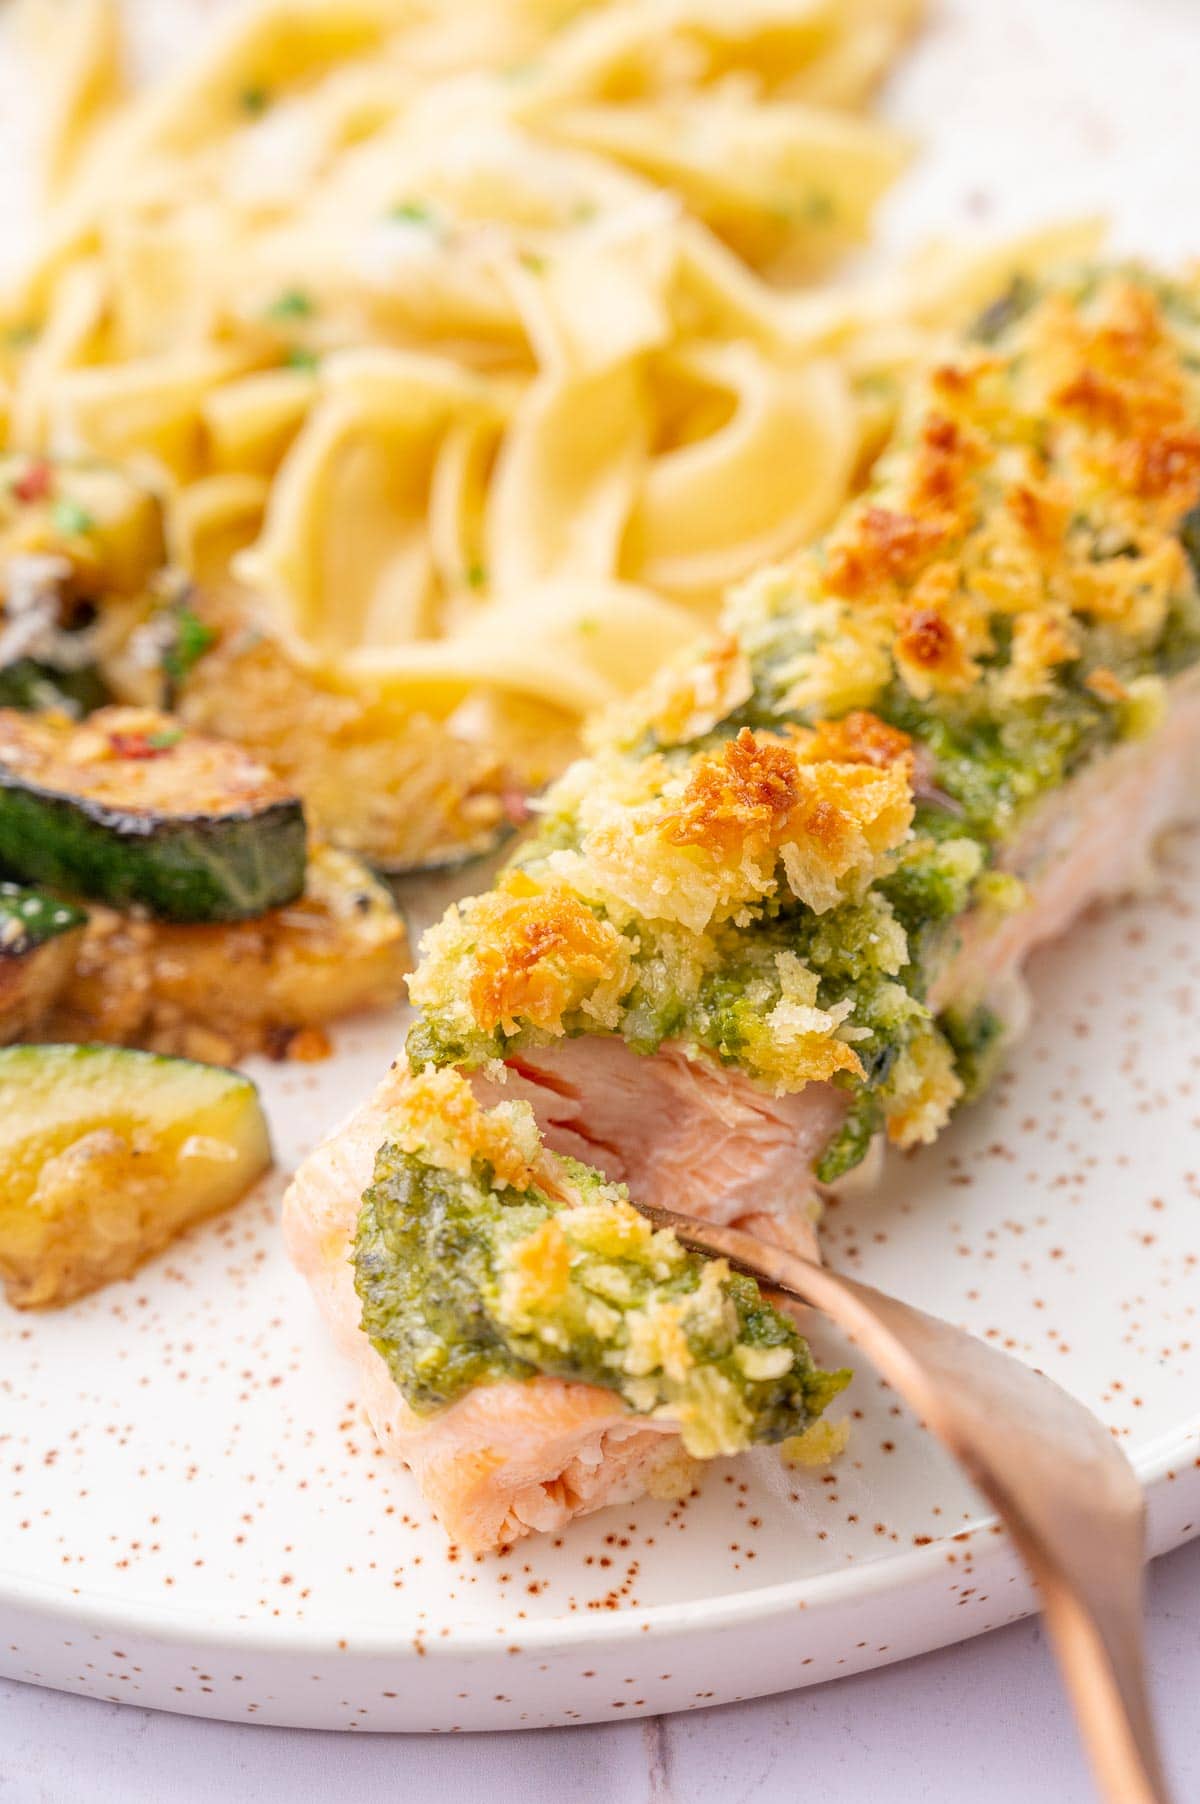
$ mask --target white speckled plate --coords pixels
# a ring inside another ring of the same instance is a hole
[[[279,1181],[230,1216],[190,1236],[135,1278],[65,1312],[39,1317],[0,1313],[0,1672],[102,1697],[236,1719],[378,1730],[510,1727],[680,1709],[829,1678],[977,1633],[1029,1610],[1033,1600],[1009,1546],[972,1492],[868,1370],[844,1399],[855,1429],[847,1456],[829,1474],[787,1474],[772,1454],[713,1468],[688,1503],[615,1509],[497,1558],[453,1558],[405,1478],[378,1455],[303,1287],[284,1262],[275,1231]],[[1093,920],[1036,966],[1037,1018],[1007,1077],[930,1152],[889,1167],[882,1193],[834,1209],[825,1239],[831,1260],[989,1337],[1045,1369],[1097,1409],[1121,1438],[1147,1487],[1154,1552],[1200,1531],[1200,943],[1200,838],[1181,841],[1163,896]],[[1175,255],[1200,216],[1200,126],[1182,98],[1200,47],[1200,16],[1166,0],[1058,0],[1055,7],[948,2],[900,89],[900,107],[934,146],[891,221],[893,239],[991,209],[1006,226],[1104,200],[1142,245]],[[372,1082],[400,1039],[395,1019],[348,1029],[327,1066],[261,1070],[282,1168],[290,1167]],[[1160,119],[1172,118],[1171,183],[1159,182]],[[817,1334],[818,1350],[836,1361],[845,1350]]]

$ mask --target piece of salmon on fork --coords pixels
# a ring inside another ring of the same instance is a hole
[[[815,550],[750,582],[732,600],[719,638],[662,678],[634,710],[609,723],[542,802],[540,826],[490,892],[458,905],[429,933],[410,989],[422,1013],[409,1039],[410,1062],[468,1069],[481,1095],[528,1098],[553,1148],[590,1160],[646,1201],[737,1224],[809,1251],[820,1190],[843,1180],[884,1136],[903,1148],[934,1139],[958,1103],[979,1091],[1026,1016],[1021,968],[1033,947],[1066,931],[1086,907],[1143,881],[1162,830],[1200,810],[1200,286],[1128,267],[1083,269],[1009,291],[914,388],[871,486]]]
[[[485,1112],[460,1074],[450,1071],[412,1076],[396,1068],[347,1125],[310,1156],[291,1183],[284,1204],[284,1238],[337,1340],[358,1371],[365,1409],[383,1448],[411,1468],[423,1494],[453,1541],[480,1552],[650,1490],[675,1497],[690,1489],[696,1461],[808,1434],[850,1375],[819,1371],[794,1325],[767,1304],[752,1281],[685,1250],[670,1233],[654,1230],[616,1187],[545,1148],[528,1104],[505,1102]]]

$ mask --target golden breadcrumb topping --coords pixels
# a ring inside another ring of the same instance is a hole
[[[906,836],[913,812],[909,767],[899,759],[883,764],[823,757],[820,736],[800,731],[776,734],[746,730],[680,765],[655,755],[636,762],[603,754],[570,772],[557,800],[569,793],[579,831],[578,847],[554,852],[546,862],[555,875],[614,919],[676,923],[699,935],[726,921],[746,926],[766,901],[785,891],[818,913],[860,889],[887,868],[889,854]]]
[[[805,741],[753,733],[746,727],[736,738],[695,760],[679,806],[660,824],[659,835],[669,846],[692,848],[711,867],[714,893],[719,895],[712,912],[763,895],[775,885],[775,868],[780,861],[792,894],[819,913],[840,898],[847,878],[866,881],[879,872],[883,858],[904,836],[912,819],[911,789],[904,768],[814,759]]]
[[[717,636],[708,647],[666,667],[635,707],[638,727],[650,726],[661,745],[683,744],[704,736],[718,723],[749,700],[754,689],[749,661],[735,636],[727,633]]]
[[[1019,866],[1019,828],[1033,806],[1118,742],[1153,730],[1164,716],[1169,679],[1200,661],[1200,288],[1119,269],[1070,271],[1054,284],[1016,283],[912,389],[891,447],[823,543],[752,579],[731,598],[721,635],[659,678],[641,702],[593,730],[591,749],[542,800],[542,827],[494,894],[463,905],[427,938],[412,995],[427,1010],[410,1043],[410,1058],[477,1062],[562,1034],[613,1030],[647,1053],[667,1041],[735,1065],[777,1094],[829,1080],[855,1092],[836,1158],[823,1161],[822,1177],[847,1169],[882,1126],[901,1147],[932,1139],[983,1071],[1002,1024],[973,997],[933,1018],[927,999],[971,909],[1028,904],[1019,879],[988,869],[1001,851]]]
[[[845,1450],[850,1438],[850,1422],[846,1417],[835,1422],[822,1417],[802,1434],[788,1439],[781,1444],[780,1453],[785,1465],[795,1468],[824,1469],[831,1465]]]
[[[931,1030],[913,1039],[898,1066],[898,1081],[894,1085],[885,1119],[889,1140],[902,1148],[932,1142],[944,1126],[963,1091],[963,1083],[956,1070],[953,1050],[937,1031]]]
[[[580,1031],[619,1030],[634,985],[671,1005],[697,1001],[706,974],[720,963],[722,931],[746,927],[766,908],[800,903],[817,916],[860,894],[889,869],[913,819],[912,756],[907,736],[860,712],[843,722],[773,734],[748,730],[681,763],[658,755],[632,760],[610,752],[576,765],[555,791],[556,807],[569,811],[577,840],[505,873],[494,890],[451,909],[423,940],[421,964],[409,984],[413,1000],[437,1016],[441,1048],[452,1041],[473,1059],[497,1055],[497,1035],[542,1040]],[[850,999],[821,1003],[818,977],[793,950],[780,949],[746,994],[753,1013],[740,1030],[744,1055],[760,1079],[780,1092],[841,1073],[862,1076]],[[875,962],[895,972],[904,961],[904,934],[884,911],[871,918]]]
[[[469,995],[476,1020],[490,1028],[497,1025],[512,1033],[518,1019],[545,1029],[556,1029],[565,1013],[582,1006],[600,1025],[611,1024],[615,1007],[629,979],[629,949],[619,934],[562,887],[543,890],[519,873],[503,881],[490,907],[475,923],[486,932],[477,949]]]
[[[818,1003],[819,977],[794,952],[780,951],[775,956],[779,998],[763,1010],[760,1030],[752,1035],[752,1055],[756,1076],[779,1093],[797,1090],[809,1082],[828,1081],[840,1072],[862,1076],[862,1063],[849,1042],[861,1031],[847,1024],[853,1005],[847,997],[823,1009]]]
[[[506,1314],[516,1316],[520,1313],[553,1309],[565,1298],[570,1281],[571,1247],[557,1217],[549,1216],[526,1238],[518,1242],[508,1251],[507,1264],[502,1280],[502,1298]]]
[[[632,983],[632,947],[627,939],[557,880],[541,883],[518,869],[504,874],[495,890],[454,908],[422,940],[422,962],[408,983],[415,1004],[442,1004],[452,995],[461,1025],[468,1030],[516,1032],[519,1023],[551,1034],[561,1032],[565,1017],[580,1012],[599,1028],[616,1026],[619,1001]]]
[[[471,1385],[544,1371],[613,1389],[634,1410],[677,1428],[687,1452],[699,1458],[734,1453],[756,1440],[777,1441],[805,1430],[850,1376],[819,1372],[793,1324],[773,1309],[750,1280],[685,1248],[670,1230],[653,1226],[631,1203],[624,1187],[606,1183],[597,1171],[545,1151],[527,1102],[482,1109],[460,1072],[423,1072],[401,1086],[358,1218],[354,1247],[355,1285],[364,1306],[362,1325],[415,1409],[441,1407]]]
[[[910,735],[886,723],[870,712],[855,709],[841,719],[819,721],[811,732],[800,740],[806,756],[814,760],[868,764],[881,769],[913,758],[913,742]]]
[[[1188,581],[1178,519],[1200,494],[1200,440],[1196,360],[1167,319],[1165,300],[1146,282],[1117,274],[1083,305],[1072,293],[1053,293],[1031,312],[1014,354],[974,345],[932,371],[918,392],[898,447],[883,463],[869,497],[850,509],[819,552],[803,554],[795,571],[758,580],[788,587],[793,604],[813,611],[813,644],[797,658],[786,706],[832,713],[874,702],[895,674],[916,699],[960,695],[988,682],[1014,702],[1050,692],[1057,671],[1081,655],[1071,618],[1102,623],[1127,640],[1142,640],[1161,629],[1171,599]],[[996,669],[995,615],[1013,617],[1013,662]],[[1105,556],[1105,534],[1121,554]]]
[[[491,1168],[497,1182],[520,1189],[531,1183],[542,1149],[535,1121],[526,1104],[506,1103],[485,1111],[460,1073],[451,1069],[430,1070],[414,1075],[406,1082],[388,1123],[388,1135],[404,1152],[424,1154],[430,1162],[465,1177],[477,1160]]]
[[[1013,622],[1009,665],[997,683],[1006,695],[1017,702],[1051,694],[1058,668],[1079,656],[1080,636],[1070,617],[1031,612],[1018,616]],[[1109,699],[1121,699],[1110,691]]]

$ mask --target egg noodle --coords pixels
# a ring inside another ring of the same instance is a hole
[[[1002,278],[1004,262],[927,264],[905,294],[902,328],[883,328],[897,297],[846,299],[814,282],[869,231],[874,205],[906,162],[906,143],[861,110],[917,20],[921,0],[326,0],[264,0],[231,8],[218,33],[168,81],[123,94],[117,21],[110,0],[42,0],[33,10],[52,49],[46,156],[51,205],[39,248],[0,313],[0,357],[11,446],[142,463],[166,492],[176,556],[205,582],[235,575],[309,664],[441,714],[482,685],[581,714],[627,691],[698,631],[727,584],[807,542],[841,503],[888,422],[889,386],[923,331]]]

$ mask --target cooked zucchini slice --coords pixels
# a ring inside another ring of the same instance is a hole
[[[323,847],[310,856],[304,894],[297,901],[254,920],[220,926],[183,925],[136,919],[100,907],[93,910],[71,978],[47,1025],[47,1038],[102,1040],[228,1063],[258,1051],[278,1057],[316,1057],[327,1049],[322,1030],[332,1021],[361,1009],[394,1004],[402,994],[410,959],[405,921],[388,888],[357,858]]]
[[[253,1084],[238,1073],[141,1052],[97,1046],[25,1045],[0,1050],[0,1272],[10,1301],[21,1308],[62,1304],[128,1272],[190,1225],[235,1203],[271,1163],[266,1122]]]
[[[297,665],[276,638],[252,626],[224,601],[198,596],[187,614],[184,647],[203,645],[178,688],[178,713],[190,728],[235,740],[265,763],[302,798],[315,835],[361,857],[388,876],[447,870],[491,853],[511,831],[525,784],[486,732],[473,740],[457,733],[449,723],[368,687],[340,687],[330,676]]]
[[[0,1045],[26,1034],[55,1000],[71,973],[87,916],[81,909],[33,890],[0,881]]]
[[[236,745],[187,733],[170,717],[153,710],[103,709],[78,726],[62,715],[32,716],[0,710],[0,871],[118,907],[137,905],[164,919],[192,922],[229,921],[252,917],[292,900],[303,891],[307,837],[302,803],[275,777]]]

